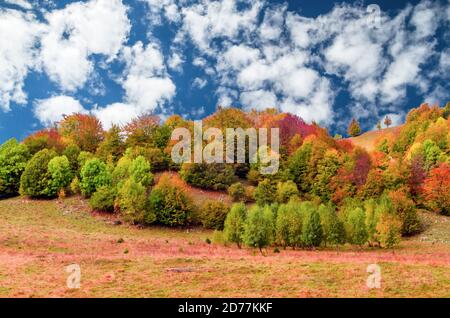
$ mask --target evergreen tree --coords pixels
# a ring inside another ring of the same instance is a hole
[[[316,247],[320,245],[323,239],[323,231],[320,216],[317,210],[314,210],[307,215],[303,224],[302,233],[302,241],[305,247]]]
[[[355,137],[361,134],[361,130],[359,122],[354,118],[353,118],[348,127],[348,134],[353,137]]]

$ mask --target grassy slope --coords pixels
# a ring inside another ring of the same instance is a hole
[[[85,203],[77,198],[70,198],[63,201],[29,201],[21,197],[0,201],[0,297],[164,297],[168,296],[177,297],[237,296],[248,297],[290,296],[295,297],[387,297],[400,296],[425,297],[450,296],[450,223],[448,219],[437,216],[428,216],[429,229],[420,236],[404,241],[396,252],[370,249],[360,250],[347,246],[340,250],[304,251],[285,250],[276,255],[270,249],[264,257],[249,249],[240,250],[233,246],[207,245],[204,239],[213,237],[211,232],[199,229],[181,230],[155,227],[140,229],[123,225],[112,225],[113,218],[106,215],[92,216],[86,208]],[[366,266],[376,262],[382,267],[382,289],[368,290],[365,283],[367,278]],[[65,266],[76,262],[82,267],[81,289],[67,289]]]
[[[368,151],[373,151],[375,148],[375,143],[379,137],[388,135],[389,134],[396,132],[397,130],[401,128],[401,126],[396,126],[398,127],[394,127],[378,130],[369,131],[359,136],[350,138],[348,139],[350,140],[356,145],[366,149]]]

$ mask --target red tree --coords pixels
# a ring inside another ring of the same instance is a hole
[[[438,167],[434,168],[430,173],[424,184],[424,193],[427,205],[431,208],[445,215],[450,215],[450,166],[446,163],[441,163]]]

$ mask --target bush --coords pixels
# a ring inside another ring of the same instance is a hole
[[[147,192],[145,187],[140,183],[131,178],[128,178],[119,189],[116,201],[116,203],[120,209],[120,213],[124,220],[134,224],[138,223],[142,224],[146,223],[149,224],[155,222],[155,217],[153,212],[149,209],[148,202]]]
[[[117,164],[112,173],[112,182],[119,187],[120,187],[123,182],[127,179],[129,178],[129,172],[132,162],[132,160],[127,156],[122,156],[124,157],[120,158]]]
[[[9,195],[19,193],[20,178],[27,165],[27,162],[31,156],[27,146],[23,144],[19,144],[16,139],[10,139],[0,146],[0,194],[5,194]]]
[[[81,151],[78,156],[77,160],[79,173],[81,169],[85,164],[88,160],[95,158],[93,154],[89,152],[85,151]]]
[[[246,200],[246,190],[242,184],[243,183],[238,182],[233,184],[228,188],[228,193],[235,203],[236,202],[241,202]]]
[[[323,231],[321,223],[320,215],[316,209],[307,214],[306,215],[303,223],[302,232],[302,242],[304,246],[309,247],[315,247],[320,246],[323,239]]]
[[[323,240],[325,244],[339,245],[345,243],[345,231],[343,223],[339,219],[336,212],[335,208],[329,205],[325,205],[321,204],[318,210],[320,216],[323,232]]]
[[[129,168],[129,172],[128,172],[131,178],[133,178],[135,182],[139,182],[140,183],[145,187],[147,187],[153,183],[153,174],[150,172],[151,170],[149,162],[142,156],[139,156],[133,160]]]
[[[227,164],[212,163],[210,164],[205,163],[197,164],[192,164],[184,163],[180,171],[180,175],[184,181],[192,185],[202,188],[207,189],[220,190],[224,190],[234,182],[235,178],[233,169],[231,165]]]
[[[202,223],[204,227],[217,230],[223,230],[224,226],[224,222],[226,218],[229,209],[224,203],[220,201],[208,200],[202,206],[200,210],[200,218]]]
[[[383,213],[381,216],[379,221],[377,225],[377,230],[379,237],[380,242],[382,247],[387,248],[392,248],[397,245],[400,241],[402,225],[402,223],[397,216],[389,213]]]
[[[109,212],[113,212],[114,210],[114,204],[117,193],[114,187],[102,186],[92,195],[89,201],[89,203],[90,207],[94,210]]]
[[[392,203],[392,207],[399,219],[401,223],[401,233],[403,236],[407,236],[415,234],[419,232],[421,228],[421,224],[417,214],[415,205],[413,201],[406,196],[405,192],[400,189],[389,193],[389,197]]]
[[[365,222],[365,214],[363,209],[359,208],[355,208],[350,211],[348,215],[346,227],[347,231],[347,235],[350,243],[358,245],[363,245],[367,242],[368,238],[368,234]]]
[[[284,182],[279,182],[277,185],[277,189],[276,193],[277,201],[280,203],[287,203],[291,198],[295,196],[298,197],[299,193],[297,186],[294,182],[289,180],[290,181]]]
[[[273,184],[269,179],[265,179],[259,183],[254,192],[254,197],[258,205],[263,206],[275,202],[276,192],[276,188]]]
[[[247,211],[245,205],[242,203],[235,203],[231,208],[229,213],[227,215],[224,224],[224,235],[227,241],[234,243],[240,248],[243,241],[244,225],[246,219],[246,215]]]
[[[259,182],[261,178],[261,175],[258,170],[252,169],[248,172],[247,176],[247,180],[252,184],[256,186]]]
[[[155,213],[157,222],[165,225],[174,226],[185,225],[189,220],[190,214],[192,213],[193,207],[190,199],[180,187],[170,184],[170,180],[162,178],[157,185],[152,191],[150,197],[150,205],[153,213]]]
[[[70,190],[72,194],[80,194],[81,192],[80,186],[80,182],[78,177],[75,177],[72,181],[70,185]]]
[[[250,210],[244,225],[244,231],[243,240],[246,245],[252,247],[258,248],[262,253],[262,248],[268,246],[273,242],[274,236],[274,227],[273,214],[269,206],[262,207],[254,205]]]
[[[72,173],[70,163],[67,157],[63,155],[64,156],[58,156],[51,159],[48,164],[48,170],[51,176],[50,188],[50,192],[57,194],[61,190],[65,188],[70,184],[72,177]]]
[[[86,162],[82,168],[80,174],[81,179],[80,182],[80,186],[81,192],[84,196],[89,197],[99,188],[103,186],[107,186],[111,185],[111,177],[110,173],[107,168],[106,164],[97,158],[93,158],[86,161]]]
[[[69,161],[72,173],[73,175],[77,174],[79,170],[78,159],[80,154],[80,150],[78,146],[74,144],[72,144],[67,146],[64,150],[62,154],[67,157]]]
[[[20,186],[20,193],[32,197],[52,197],[56,195],[56,192],[52,191],[51,186],[51,174],[48,170],[48,164],[52,158],[56,157],[57,153],[52,150],[45,149],[36,153],[27,164],[25,169],[21,177]]]
[[[245,198],[246,202],[252,202],[256,199],[254,199],[254,195],[255,187],[251,186],[249,186],[245,188]]]

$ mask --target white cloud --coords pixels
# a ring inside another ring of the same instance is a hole
[[[175,22],[173,23],[179,22],[180,18],[180,14],[178,6],[174,0],[139,0],[146,3],[148,7],[148,16],[149,20],[152,25],[162,25],[162,17],[164,17],[170,22]]]
[[[109,129],[113,124],[120,125],[124,125],[132,120],[138,116],[137,108],[130,104],[119,103],[115,103],[109,105],[105,107],[99,108],[97,107],[92,110],[92,113],[98,117],[101,122],[104,129]]]
[[[56,122],[60,121],[63,117],[63,115],[69,115],[73,113],[85,113],[87,112],[80,102],[74,99],[73,97],[61,95],[62,96],[56,96],[41,100],[36,100],[34,107],[34,114],[43,125],[49,126]]]
[[[284,17],[287,7],[286,5],[282,6],[278,6],[273,9],[269,8],[265,12],[263,23],[259,26],[259,31],[261,39],[265,41],[271,40],[275,40],[279,39],[283,31]]]
[[[130,27],[130,23],[127,17],[127,7],[119,0],[92,0],[85,3],[80,2],[71,4],[60,10],[51,11],[45,15],[48,24],[47,29],[41,40],[42,45],[41,58],[44,69],[52,80],[60,85],[63,90],[72,91],[83,87],[94,67],[89,57],[94,54],[102,54],[110,60],[116,56],[127,38]]]
[[[266,108],[270,108],[277,107],[277,97],[273,92],[269,91],[262,90],[253,91],[245,92],[241,93],[240,100],[245,109],[250,110],[252,109],[263,110]]]
[[[184,60],[181,54],[182,53],[174,52],[173,52],[168,61],[168,67],[171,69],[175,71],[180,72],[182,71],[182,66],[184,62]]]
[[[441,9],[439,3],[437,2],[434,3],[430,1],[424,1],[415,6],[413,14],[411,20],[412,25],[416,28],[415,36],[419,39],[434,35],[439,24],[440,20]]]
[[[197,77],[198,78],[195,78],[192,84],[192,87],[200,89],[202,89],[207,85],[208,81],[205,79]]]
[[[0,10],[0,108],[6,111],[10,110],[10,103],[15,102],[24,105],[27,101],[27,94],[23,91],[24,82],[29,70],[35,66],[35,46],[40,30],[40,26],[36,21],[32,15],[12,10]]]

